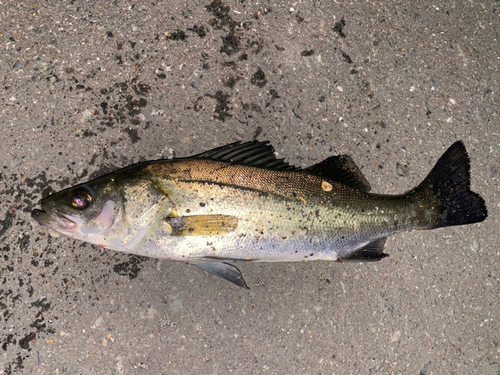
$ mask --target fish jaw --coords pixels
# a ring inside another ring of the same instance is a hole
[[[56,211],[49,211],[34,209],[31,214],[32,218],[36,221],[41,225],[53,230],[71,237],[78,238],[82,237],[81,229],[84,223],[82,219],[66,214],[61,213]]]

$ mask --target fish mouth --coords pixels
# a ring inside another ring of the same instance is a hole
[[[32,218],[40,224],[43,225],[45,225],[50,219],[51,221],[51,217],[48,213],[43,210],[38,209],[34,209],[31,213]]]
[[[56,211],[49,213],[43,210],[38,209],[34,209],[31,213],[32,218],[39,223],[39,224],[56,230],[61,229],[67,229],[71,230],[77,228],[77,224],[75,221],[71,220],[65,215]]]

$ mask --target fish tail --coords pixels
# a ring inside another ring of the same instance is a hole
[[[478,194],[470,190],[470,160],[465,147],[462,141],[457,141],[443,154],[434,167],[423,182],[417,187],[416,191],[424,189],[431,189],[434,193],[435,197],[441,206],[441,213],[439,222],[428,227],[429,229],[436,228],[476,223],[485,220],[488,214],[484,199]]]

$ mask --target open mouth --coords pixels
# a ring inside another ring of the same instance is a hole
[[[31,214],[32,218],[37,221],[41,225],[43,225],[56,230],[59,228],[70,229],[74,229],[78,226],[74,221],[69,219],[66,215],[58,212],[54,212],[50,214],[43,210],[38,209],[34,209]]]
[[[43,210],[35,209],[31,212],[31,215],[33,219],[34,219],[40,224],[44,225],[44,223],[49,215],[44,211]]]

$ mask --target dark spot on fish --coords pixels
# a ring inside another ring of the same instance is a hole
[[[201,202],[198,204],[202,207],[205,207],[206,205],[206,203],[202,202]]]
[[[188,210],[187,208],[186,213],[190,213],[191,212],[189,208]]]

